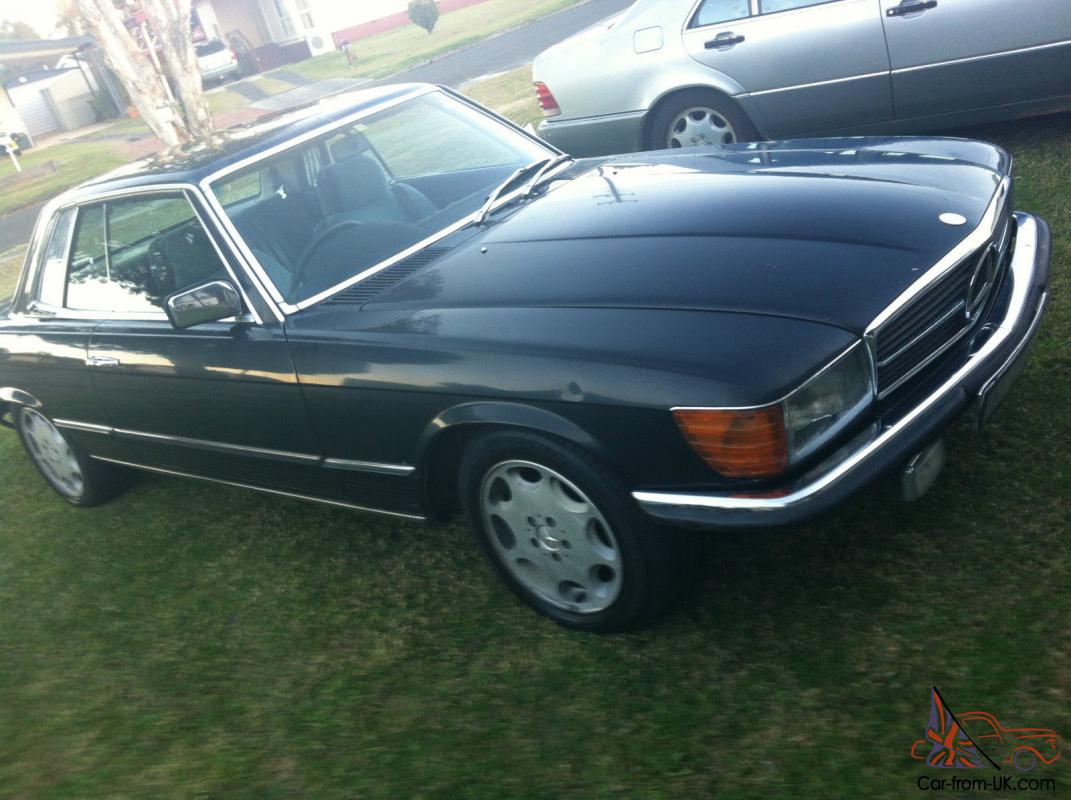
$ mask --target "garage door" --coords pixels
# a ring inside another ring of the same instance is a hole
[[[31,137],[37,137],[60,129],[59,124],[44,96],[37,85],[33,84],[9,87],[8,93],[19,115],[24,122]]]

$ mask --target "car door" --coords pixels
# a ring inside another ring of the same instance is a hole
[[[873,0],[703,0],[684,30],[684,45],[691,56],[712,69],[731,77],[751,95],[764,118],[763,132],[771,138],[885,122],[892,118],[892,96],[889,78],[889,63],[878,4]]]
[[[92,390],[90,374],[86,361],[90,334],[98,322],[94,317],[65,311],[62,300],[66,266],[72,245],[72,236],[77,210],[72,207],[58,209],[46,215],[35,234],[29,258],[29,271],[10,316],[0,322],[0,400],[37,406],[72,438],[92,453],[113,456],[121,454],[114,442],[99,433],[107,430],[103,410]]]
[[[212,280],[235,281],[221,253],[183,190],[162,190],[115,197],[81,207],[75,233],[75,254],[68,272],[64,304],[75,312],[100,318],[90,336],[87,359],[93,389],[115,440],[124,443],[131,463],[208,478],[307,494],[334,494],[325,485],[316,441],[280,324],[259,323],[253,316],[176,330],[163,311],[164,298],[175,291]],[[93,249],[81,246],[82,240],[93,240]]]
[[[1071,3],[1066,0],[880,0],[891,63],[895,111],[900,119],[995,107],[1071,94]]]

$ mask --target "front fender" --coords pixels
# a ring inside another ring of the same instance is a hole
[[[443,411],[424,428],[418,443],[418,460],[423,472],[430,458],[437,440],[447,431],[461,426],[480,425],[493,425],[514,427],[555,436],[566,440],[605,460],[609,459],[610,455],[606,447],[589,433],[573,422],[551,411],[522,403],[495,401],[478,401],[458,404]]]

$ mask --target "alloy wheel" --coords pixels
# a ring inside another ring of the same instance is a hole
[[[589,614],[606,610],[621,593],[623,577],[621,549],[604,515],[587,495],[561,474],[545,466],[529,461],[511,460],[494,465],[485,475],[480,488],[481,515],[493,548],[508,571],[527,589],[558,608],[575,613]]]
[[[709,107],[693,107],[683,111],[675,117],[669,127],[666,144],[667,148],[679,148],[709,146],[735,143],[737,140],[736,133],[731,123],[722,115]]]
[[[72,449],[60,431],[43,415],[32,409],[23,409],[21,420],[22,431],[29,450],[35,461],[52,485],[64,496],[74,499],[81,497],[85,491],[85,479],[80,465]]]

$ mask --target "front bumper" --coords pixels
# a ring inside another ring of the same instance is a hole
[[[815,468],[783,488],[758,494],[657,491],[635,491],[631,494],[645,512],[666,523],[704,528],[733,528],[774,526],[802,522],[834,507],[883,474],[899,466],[941,432],[976,400],[980,401],[980,418],[987,416],[1023,366],[1047,305],[1051,241],[1047,223],[1033,216],[1017,213],[1018,238],[1002,292],[1007,295],[988,322],[993,332],[976,351],[968,355],[949,377],[941,379],[916,402],[897,408],[835,452]]]

